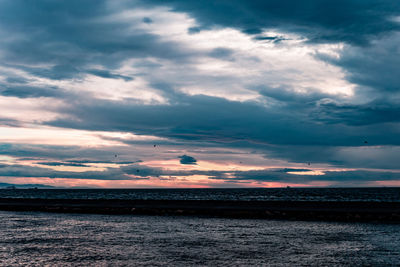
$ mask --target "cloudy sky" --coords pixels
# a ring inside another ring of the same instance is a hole
[[[126,0],[72,0],[66,1],[44,0],[1,0],[0,9],[0,182],[15,184],[41,184],[64,187],[261,187],[300,186],[400,186],[400,2],[391,0],[228,0],[211,1],[163,0],[130,1]]]

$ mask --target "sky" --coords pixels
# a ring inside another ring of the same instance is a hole
[[[126,0],[72,0],[66,1],[44,0],[0,0],[0,182],[14,184],[38,184],[59,187],[131,188],[278,187],[400,186],[400,2],[391,0],[228,0],[205,1],[165,0],[130,1]]]

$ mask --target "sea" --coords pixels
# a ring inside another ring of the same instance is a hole
[[[0,266],[400,266],[400,224],[302,221],[215,218],[189,216],[162,216],[70,214],[56,213],[0,211]],[[265,200],[382,201],[399,201],[400,188],[324,188],[316,189],[283,188],[279,189],[137,189],[104,190],[100,189],[71,190],[63,189],[14,189],[0,190],[0,197],[99,199],[203,199],[228,200]]]
[[[400,202],[400,187],[380,187],[378,188],[252,188],[230,189],[215,189],[211,188],[203,189],[33,189],[0,189],[0,198],[31,198],[54,199],[113,199],[136,200],[229,200],[252,201],[352,201],[387,202]]]

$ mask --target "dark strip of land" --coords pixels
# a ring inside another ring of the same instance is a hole
[[[0,198],[0,210],[17,211],[37,211],[71,213],[121,214],[152,215],[181,215],[244,218],[280,219],[299,220],[312,220],[362,222],[385,222],[400,223],[400,202],[333,202],[305,201],[225,201],[203,200],[118,200],[114,199],[110,200],[70,199],[32,199],[10,198]]]

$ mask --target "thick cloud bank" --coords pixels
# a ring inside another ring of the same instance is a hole
[[[49,183],[50,179],[70,179],[68,185],[79,186],[71,180],[115,181],[115,184],[86,184],[90,186],[221,186],[225,183],[252,183],[251,186],[282,185],[286,183],[309,186],[323,180],[328,185],[399,185],[400,123],[400,2],[389,0],[357,0],[329,1],[325,0],[209,1],[154,0],[146,1],[103,0],[97,1],[59,1],[41,0],[32,2],[14,0],[0,2],[0,175],[7,182]]]

